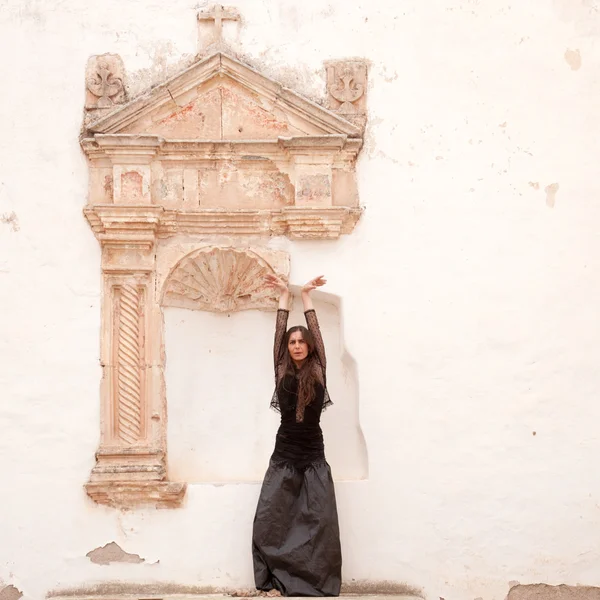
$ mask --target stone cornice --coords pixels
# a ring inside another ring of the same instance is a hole
[[[196,234],[287,235],[293,239],[336,239],[343,233],[350,233],[362,213],[362,208],[334,207],[291,207],[269,210],[244,210],[226,211],[219,209],[191,211],[168,210],[161,207],[151,206],[134,206],[98,205],[85,208],[84,213],[99,241],[104,244],[127,244],[151,245],[156,237],[165,238],[180,234]]]
[[[130,157],[138,164],[144,164],[154,158],[171,159],[186,162],[201,160],[217,160],[228,159],[234,156],[241,160],[272,159],[302,155],[339,157],[340,159],[355,160],[362,146],[362,140],[342,134],[315,136],[281,137],[271,140],[186,140],[166,139],[156,135],[118,134],[96,134],[92,137],[85,138],[80,142],[84,151],[92,160],[109,157],[119,164],[130,164]]]

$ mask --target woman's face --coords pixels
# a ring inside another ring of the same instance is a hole
[[[308,345],[303,338],[301,331],[295,331],[289,336],[288,346],[288,350],[292,359],[298,365],[302,363],[308,356]]]

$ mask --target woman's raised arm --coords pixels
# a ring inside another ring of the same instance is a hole
[[[268,285],[277,289],[281,292],[277,314],[275,332],[273,352],[274,352],[274,365],[276,376],[279,363],[281,362],[282,354],[285,349],[283,345],[287,328],[287,324],[289,313],[289,299],[290,295],[289,290],[285,282],[280,278],[273,274],[269,274],[265,276],[265,280]]]
[[[326,284],[326,279],[322,276],[318,276],[304,285],[302,289],[302,299],[307,326],[313,337],[315,344],[315,352],[324,372],[326,365],[326,354],[321,332],[317,317],[310,294],[313,290]]]

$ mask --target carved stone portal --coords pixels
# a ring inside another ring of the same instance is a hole
[[[89,65],[87,83],[89,113],[81,142],[90,168],[89,200],[84,212],[102,247],[103,296],[101,361],[103,366],[101,441],[87,491],[96,502],[122,508],[150,505],[160,507],[180,506],[185,493],[186,482],[168,482],[165,465],[167,404],[165,393],[162,305],[224,312],[249,309],[276,310],[276,297],[262,282],[269,271],[288,279],[289,255],[267,250],[259,238],[284,235],[296,239],[334,239],[352,231],[361,213],[355,179],[355,163],[362,144],[360,127],[304,98],[222,52],[215,54],[125,105],[116,105],[124,99],[122,64],[113,56],[96,57]],[[344,106],[356,106],[360,89],[348,82],[330,90]],[[231,240],[225,245],[215,243],[223,233]]]

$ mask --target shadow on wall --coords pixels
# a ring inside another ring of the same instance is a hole
[[[246,482],[261,481],[274,445],[280,415],[269,409],[274,382],[272,359],[272,347],[275,313],[253,310],[224,314],[173,308],[164,308],[165,327],[166,379],[168,406],[168,468],[171,479],[190,483],[209,482]],[[366,445],[359,420],[358,378],[356,362],[344,348],[341,298],[329,294],[315,293],[314,301],[319,317],[328,355],[328,386],[334,405],[325,412],[322,421],[326,446],[326,454],[336,480],[362,480],[368,477],[368,462]],[[289,326],[304,323],[301,304],[297,297],[289,319]]]
[[[314,304],[318,314],[326,347],[328,362],[328,389],[334,405],[323,414],[322,423],[326,447],[326,455],[336,480],[363,480],[368,478],[368,456],[367,447],[360,423],[359,384],[357,363],[351,354],[347,351],[344,340],[343,300],[338,296],[317,291],[313,295]],[[296,306],[290,317],[290,323],[293,317],[298,316],[293,322],[303,322],[301,303],[299,299],[300,289],[293,289],[297,300]]]

